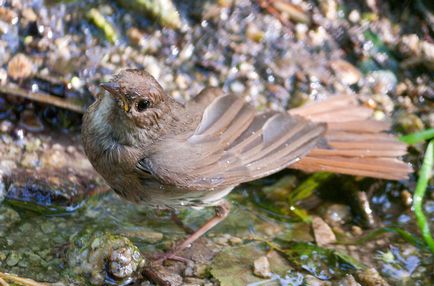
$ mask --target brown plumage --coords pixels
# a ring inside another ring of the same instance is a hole
[[[221,90],[213,88],[205,89],[185,106],[166,95],[160,85],[148,73],[138,70],[126,70],[114,76],[112,82],[102,85],[111,93],[102,96],[90,107],[84,118],[82,130],[84,149],[94,167],[117,193],[129,200],[155,206],[174,208],[185,206],[201,207],[206,206],[218,206],[217,215],[175,250],[185,247],[223,218],[228,212],[223,198],[237,185],[269,175],[288,167],[311,171],[330,171],[340,173],[391,179],[405,179],[411,171],[410,167],[398,159],[405,151],[405,146],[387,133],[388,124],[369,119],[372,111],[359,105],[352,95],[338,96],[316,103],[292,110],[288,113],[272,111],[257,113],[253,107],[237,96],[223,94]]]

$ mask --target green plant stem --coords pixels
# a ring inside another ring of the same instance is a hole
[[[419,172],[419,178],[417,182],[416,188],[413,199],[413,207],[417,221],[423,237],[431,251],[434,253],[434,241],[431,235],[428,222],[423,212],[423,206],[422,202],[430,179],[433,166],[434,150],[434,138],[428,144],[425,154],[422,166]]]
[[[418,143],[434,138],[434,128],[430,128],[432,129],[427,129],[422,131],[406,135],[399,137],[400,141],[401,141],[408,144],[414,144]]]
[[[117,42],[118,37],[116,32],[114,28],[104,17],[97,9],[93,8],[88,11],[87,16],[95,25],[96,26],[103,31],[107,39],[113,44]]]

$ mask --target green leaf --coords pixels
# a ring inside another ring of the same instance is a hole
[[[428,222],[426,217],[423,212],[422,205],[423,199],[430,179],[432,174],[434,155],[434,139],[429,142],[429,143],[425,153],[423,163],[419,172],[419,178],[417,182],[416,188],[413,199],[413,207],[419,227],[423,237],[431,251],[434,255],[434,240],[431,235]]]
[[[288,198],[289,203],[292,205],[296,204],[299,201],[307,198],[311,196],[314,191],[324,182],[330,178],[333,174],[332,173],[318,172],[309,177],[309,178],[299,185],[295,190],[291,192]]]
[[[418,132],[417,132],[399,137],[399,140],[405,143],[410,144],[416,144],[434,138],[434,128],[430,128],[432,129],[428,129]]]

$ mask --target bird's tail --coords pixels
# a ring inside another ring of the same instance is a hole
[[[361,106],[353,96],[347,95],[341,95],[332,97],[320,102],[310,104],[291,110],[290,113],[300,115],[316,122],[326,122],[328,127],[325,137],[327,143],[317,147],[299,161],[290,167],[310,172],[319,171],[326,171],[354,175],[398,180],[407,178],[412,169],[409,165],[400,160],[399,157],[406,154],[406,145],[398,141],[396,137],[387,133],[390,127],[388,123],[371,119],[372,112],[369,108]]]

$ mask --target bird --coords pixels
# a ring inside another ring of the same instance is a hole
[[[154,207],[171,209],[215,207],[215,215],[188,237],[165,254],[162,259],[167,259],[175,256],[229,215],[230,205],[225,198],[237,185],[271,175],[288,167],[309,172],[324,171],[394,180],[406,179],[412,171],[411,166],[399,159],[406,154],[406,146],[389,133],[390,123],[371,119],[372,110],[360,104],[354,95],[342,94],[286,111],[270,110],[259,112],[240,96],[224,93],[221,89],[213,87],[205,88],[189,102],[182,104],[167,94],[155,78],[143,69],[125,69],[114,75],[109,82],[102,83],[101,87],[107,91],[98,97],[83,116],[82,139],[85,153],[95,169],[118,195],[129,201]]]

